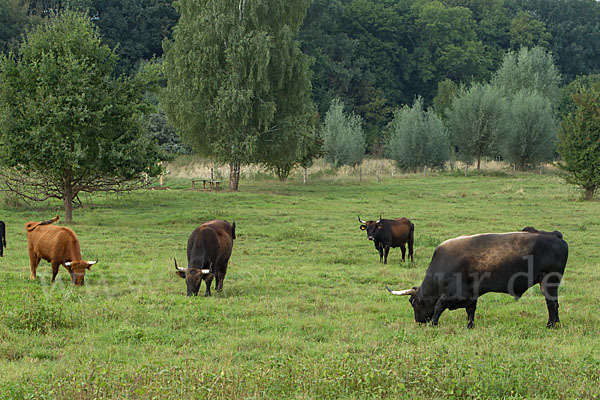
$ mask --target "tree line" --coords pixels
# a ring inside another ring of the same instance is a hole
[[[589,124],[582,124],[578,115],[593,114],[600,55],[597,24],[600,4],[590,0],[516,2],[512,0],[461,1],[413,0],[304,0],[295,2],[256,0],[165,1],[83,0],[0,0],[0,95],[2,128],[0,156],[4,184],[23,197],[37,200],[50,197],[62,198],[68,211],[80,192],[103,190],[128,190],[139,186],[141,176],[159,173],[158,162],[169,157],[156,146],[200,153],[231,165],[230,189],[238,190],[240,165],[260,162],[284,180],[295,165],[309,166],[313,158],[323,155],[335,165],[357,164],[367,151],[390,156],[404,169],[439,168],[452,156],[478,165],[483,155],[498,153],[520,170],[536,165],[557,150],[555,143],[559,121],[564,121],[559,148],[567,154],[566,140],[590,140]],[[35,159],[41,153],[53,156]],[[578,160],[588,163],[589,155]]]

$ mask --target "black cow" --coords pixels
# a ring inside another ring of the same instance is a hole
[[[489,292],[508,293],[518,299],[533,285],[540,284],[540,290],[545,297],[549,315],[547,326],[552,327],[559,322],[558,309],[558,287],[562,279],[568,256],[568,246],[560,232],[546,232],[529,227],[520,232],[482,234],[470,236],[463,236],[445,241],[437,247],[435,251],[421,286],[401,291],[393,291],[388,288],[393,295],[410,295],[410,302],[414,310],[415,320],[420,323],[430,322],[436,326],[444,309],[466,308],[468,320],[467,328],[472,328],[478,297]]]
[[[188,268],[179,268],[175,259],[176,274],[185,279],[187,287],[187,296],[197,295],[203,279],[206,285],[205,296],[211,296],[210,288],[213,278],[216,278],[215,290],[221,291],[223,286],[223,281],[226,274],[228,262],[232,252],[233,241],[236,237],[235,232],[235,221],[230,225],[227,221],[219,220],[213,220],[204,223],[199,227],[193,231],[188,240],[187,248]]]
[[[380,252],[380,263],[383,258],[384,264],[387,264],[387,260],[390,247],[394,248],[401,247],[402,255],[402,261],[404,261],[406,252],[405,244],[408,244],[409,256],[413,262],[414,225],[408,218],[388,219],[379,219],[376,221],[362,221],[358,215],[358,219],[361,224],[360,229],[366,231],[368,239],[373,241],[376,249]]]
[[[5,223],[2,221],[0,221],[0,257],[3,257],[3,250],[6,246],[6,242]]]

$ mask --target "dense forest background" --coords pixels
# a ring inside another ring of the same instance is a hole
[[[433,105],[440,83],[449,80],[459,85],[487,81],[498,68],[506,52],[526,47],[540,46],[552,53],[564,87],[578,76],[600,73],[600,2],[590,0],[314,0],[309,7],[299,38],[304,52],[313,58],[312,97],[322,120],[333,99],[339,98],[350,111],[362,117],[370,151],[377,153],[386,133],[385,128],[392,119],[394,111],[406,104],[412,104],[419,95],[427,107]],[[179,19],[171,0],[0,0],[0,51],[6,53],[17,48],[24,34],[33,27],[60,10],[70,8],[87,12],[107,44],[116,48],[120,58],[118,72],[131,75],[147,60],[163,56],[163,40],[171,38],[172,29]]]

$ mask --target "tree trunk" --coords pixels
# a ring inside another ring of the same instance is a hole
[[[585,189],[585,199],[589,201],[591,201],[593,198],[595,190],[595,188],[587,187]]]
[[[73,196],[73,191],[72,184],[70,179],[66,178],[64,182],[64,194],[63,192],[65,215],[65,223],[72,223],[72,214],[73,206],[72,202]]]
[[[477,156],[477,170],[480,171],[481,157],[481,156],[479,153]]]
[[[306,184],[307,180],[307,169],[305,166],[303,169],[303,184]]]
[[[240,163],[236,161],[235,161],[230,164],[230,166],[229,189],[233,191],[238,191],[239,182],[240,168]]]
[[[468,166],[469,165],[465,164],[464,171],[464,176],[467,177],[468,173]]]

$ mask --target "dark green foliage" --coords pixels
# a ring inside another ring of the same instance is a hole
[[[581,86],[572,96],[575,107],[562,122],[559,138],[558,150],[562,159],[561,167],[566,173],[567,182],[575,184],[585,189],[586,199],[591,200],[600,185],[600,84],[596,83],[590,87]]]
[[[559,104],[559,112],[561,120],[576,109],[576,105],[572,97],[575,94],[582,88],[591,89],[593,85],[600,84],[600,74],[592,74],[578,77],[567,85],[562,87]]]
[[[436,113],[441,117],[446,119],[448,111],[452,108],[452,103],[459,92],[459,87],[456,83],[449,79],[446,79],[438,83],[438,88],[437,93],[433,100],[433,106]]]
[[[87,0],[89,4],[89,13],[98,27],[104,42],[116,50],[119,57],[118,70],[130,74],[141,61],[163,56],[162,41],[171,38],[171,32],[179,17],[175,9],[172,5],[172,0]]]
[[[170,154],[176,155],[191,154],[191,150],[184,145],[173,128],[169,124],[164,111],[160,110],[159,112],[147,114],[144,118],[144,123],[145,127],[149,132],[153,140],[156,141],[162,150]]]
[[[549,100],[535,92],[521,91],[507,100],[501,124],[501,132],[499,140],[499,148],[505,159],[521,171],[537,166],[539,163],[552,160],[554,153],[557,130],[557,123],[554,117],[552,106]]]
[[[0,53],[5,53],[16,48],[21,38],[21,36],[30,25],[30,20],[27,14],[27,7],[22,0],[0,0]]]
[[[600,19],[600,2],[593,0],[538,0],[518,1],[514,0],[516,9],[527,11],[544,23],[551,37],[549,47],[556,61],[557,66],[561,74],[569,81],[580,75],[585,75],[599,72],[600,58],[600,30],[598,26]]]
[[[509,32],[510,42],[510,47],[515,50],[518,50],[522,48],[531,48],[538,46],[548,48],[551,35],[547,32],[545,23],[537,19],[531,12],[521,11],[512,19]]]
[[[142,95],[147,83],[136,79],[111,79],[118,57],[108,46],[101,44],[100,39],[87,17],[76,13],[69,12],[56,16],[47,24],[39,25],[26,39],[17,55],[1,56],[0,61],[0,124],[2,128],[0,139],[0,164],[9,168],[3,175],[10,189],[30,200],[43,200],[52,197],[64,200],[66,222],[71,220],[71,201],[81,192],[127,190],[135,188],[143,173],[157,174],[156,164],[161,158],[157,145],[141,132],[140,115],[148,109]]]
[[[361,162],[365,155],[366,148],[364,132],[362,126],[362,119],[358,115],[344,112],[344,104],[338,99],[334,99],[331,103],[330,108],[325,117],[321,132],[321,136],[323,140],[324,158],[336,168],[345,165],[356,166]]]
[[[390,138],[386,147],[387,156],[396,161],[400,170],[413,172],[426,167],[433,169],[443,169],[446,162],[449,158],[449,148],[448,133],[440,117],[432,110],[424,110],[422,98],[418,98],[411,108],[406,106],[394,114],[394,118],[388,126]]]

